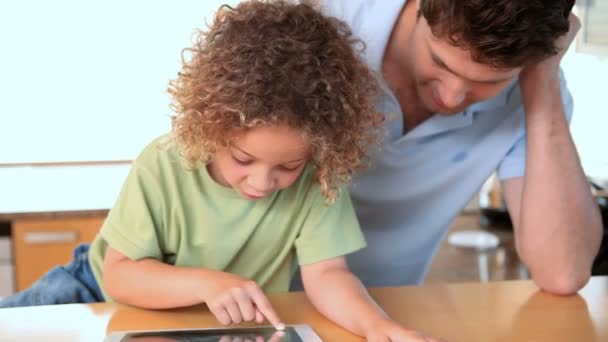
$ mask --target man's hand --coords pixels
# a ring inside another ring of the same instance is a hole
[[[547,84],[553,82],[559,87],[558,73],[560,64],[563,57],[574,40],[581,27],[580,20],[574,14],[570,14],[569,19],[570,26],[568,32],[556,41],[556,46],[558,50],[557,54],[533,65],[528,66],[524,68],[519,77],[524,97],[528,94],[533,96],[538,91],[546,88]]]
[[[201,298],[207,305],[218,321],[224,325],[233,324],[238,324],[245,321],[255,321],[259,323],[263,322],[265,317],[273,326],[279,330],[283,330],[284,326],[270,302],[259,286],[253,281],[231,273],[208,270],[205,275],[206,282],[205,287],[205,292],[201,294]]]

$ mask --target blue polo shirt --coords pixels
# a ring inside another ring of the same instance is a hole
[[[368,244],[367,248],[348,256],[349,267],[369,286],[390,286],[421,283],[433,257],[450,224],[481,187],[484,181],[496,170],[500,179],[519,177],[525,174],[525,117],[518,83],[514,81],[494,98],[473,105],[461,113],[449,116],[435,115],[403,135],[403,114],[398,101],[384,80],[380,79],[382,90],[377,103],[377,109],[385,114],[388,134],[381,149],[374,155],[371,169],[355,178],[350,190],[354,204]],[[362,57],[381,79],[381,62],[392,29],[404,5],[405,0],[324,0],[323,12],[349,23],[354,35],[365,41],[366,47]],[[562,96],[568,121],[572,113],[572,99],[561,74]]]

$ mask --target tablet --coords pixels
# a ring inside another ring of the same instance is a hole
[[[280,334],[273,326],[249,327],[189,329],[155,330],[125,331],[112,333],[105,338],[104,342],[180,342],[184,341],[191,342],[226,342],[247,341],[258,342],[262,341],[283,342],[323,342],[310,326],[306,325],[288,325],[284,331]]]

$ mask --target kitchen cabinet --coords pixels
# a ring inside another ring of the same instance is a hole
[[[12,222],[12,244],[14,252],[15,278],[15,289],[19,291],[27,288],[54,266],[68,263],[71,259],[73,250],[79,243],[91,243],[101,227],[105,218],[105,213],[86,216],[75,216],[51,218],[37,217],[16,220]]]
[[[19,291],[27,288],[54,266],[64,264],[71,260],[73,250],[78,244],[91,242],[101,227],[109,210],[113,205],[130,168],[130,163],[92,163],[85,165],[45,165],[0,167],[0,235],[10,238],[12,252],[8,252],[8,248],[3,249],[12,256],[6,264],[10,264],[13,275],[4,282],[14,279],[13,290]]]

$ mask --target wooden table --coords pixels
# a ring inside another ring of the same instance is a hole
[[[371,293],[394,319],[408,326],[451,341],[527,341],[566,341],[571,342],[608,341],[608,277],[594,277],[578,295],[567,297],[559,297],[541,292],[529,281],[509,281],[503,282],[455,284],[438,284],[414,287],[372,289]],[[143,310],[111,303],[102,303],[90,305],[67,305],[6,309],[0,309],[0,341],[101,341],[107,332],[134,329],[211,327],[218,325],[204,305],[175,310],[157,311]],[[272,301],[284,321],[288,323],[308,323],[326,341],[357,341],[361,340],[323,318],[311,306],[303,293],[283,293],[270,296]]]

